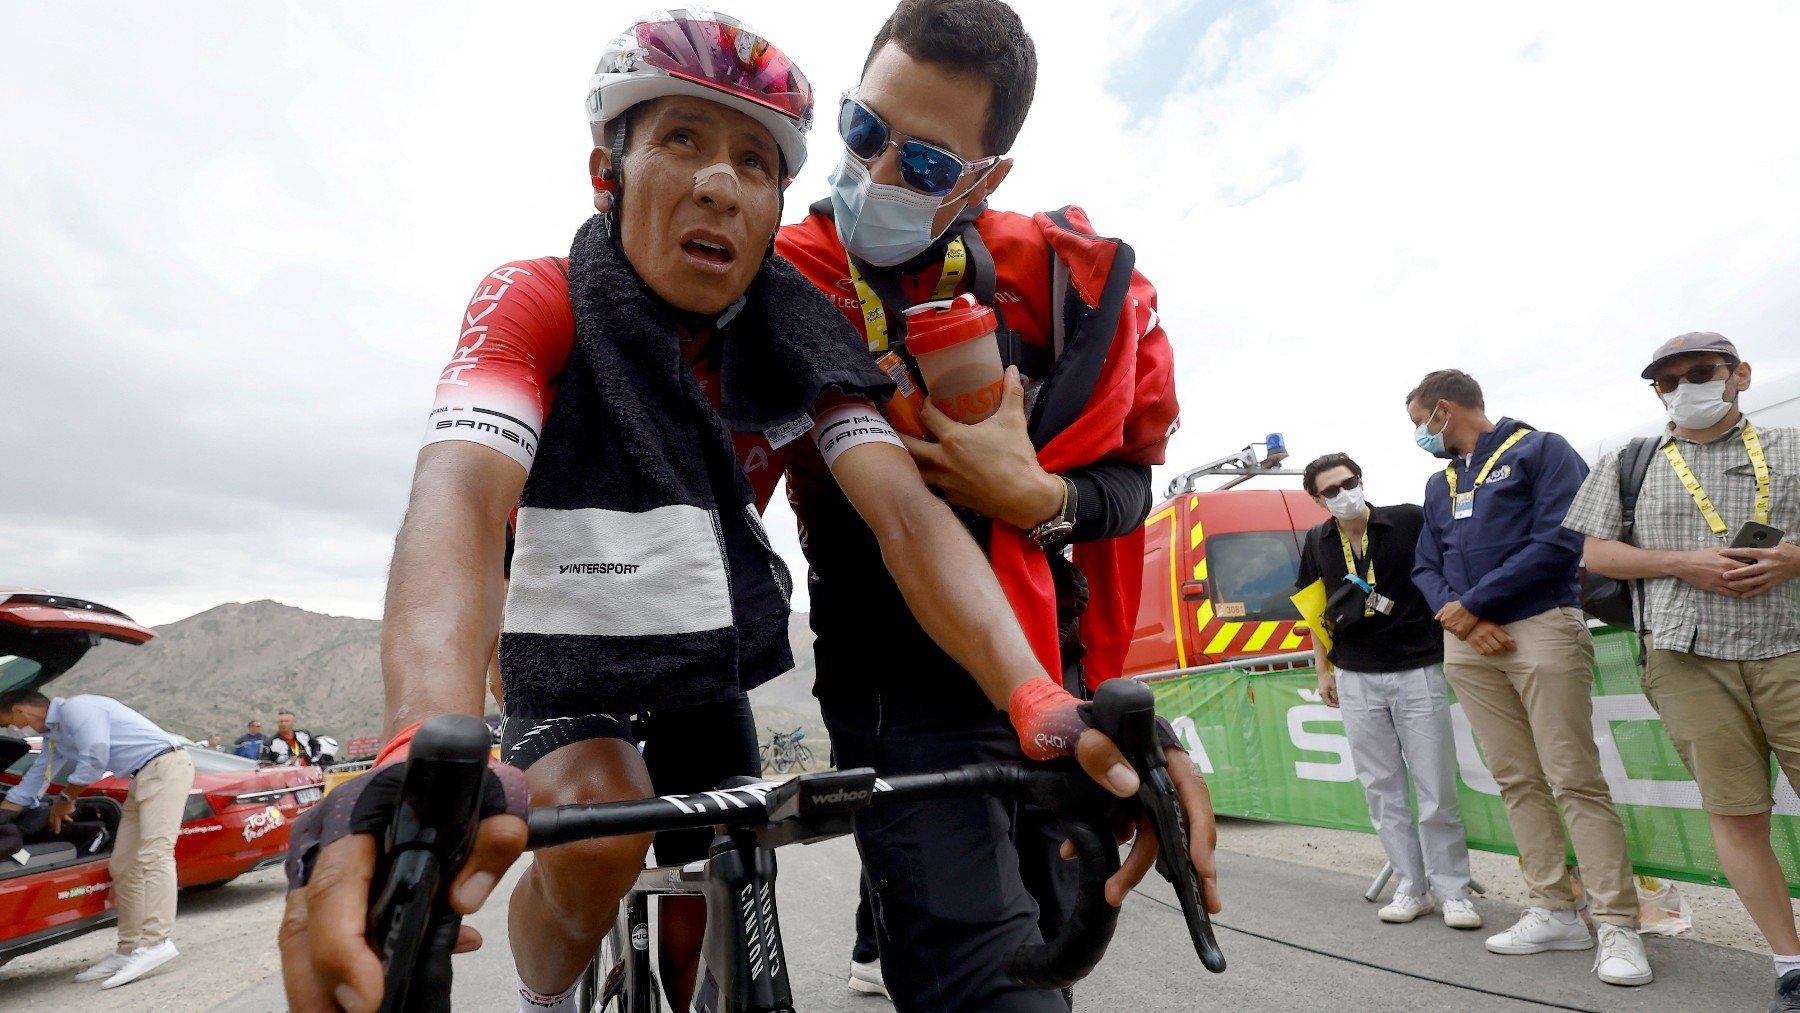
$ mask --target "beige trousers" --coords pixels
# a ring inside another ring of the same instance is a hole
[[[131,781],[109,866],[117,910],[119,935],[118,952],[125,953],[165,942],[172,932],[177,906],[177,879],[174,851],[187,799],[194,780],[194,764],[185,749],[178,748],[150,762]]]
[[[1512,652],[1486,657],[1453,636],[1445,634],[1445,674],[1455,691],[1498,784],[1518,848],[1532,906],[1571,910],[1578,903],[1565,858],[1572,837],[1595,920],[1636,929],[1638,905],[1623,829],[1602,772],[1592,726],[1591,685],[1595,651],[1581,611],[1563,606],[1504,626],[1516,645]]]

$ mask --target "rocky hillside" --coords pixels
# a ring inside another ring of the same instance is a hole
[[[92,692],[118,698],[170,730],[197,739],[215,731],[229,741],[242,733],[249,717],[260,717],[271,734],[277,709],[294,710],[302,727],[341,738],[379,732],[382,698],[379,668],[379,621],[323,615],[266,600],[222,605],[155,630],[159,637],[140,647],[108,642],[90,652],[76,667],[52,685],[56,693]]]
[[[265,600],[226,604],[156,629],[158,638],[138,648],[107,641],[52,685],[58,695],[91,692],[119,698],[170,730],[199,740],[216,731],[228,742],[241,734],[249,717],[259,716],[272,733],[277,709],[295,710],[301,727],[340,738],[379,733],[382,705],[379,657],[379,621],[323,615]],[[786,731],[800,725],[823,759],[825,735],[811,691],[813,666],[805,615],[795,615],[791,627],[797,669],[752,693],[764,739],[771,728]]]

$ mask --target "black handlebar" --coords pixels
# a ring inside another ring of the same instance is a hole
[[[446,1013],[450,1010],[451,956],[460,928],[460,917],[448,905],[448,886],[471,848],[477,828],[483,779],[492,737],[485,722],[469,715],[443,715],[426,722],[413,737],[396,813],[379,850],[367,929],[368,939],[384,963],[385,989],[381,1013]]]
[[[780,787],[765,783],[698,794],[616,803],[536,808],[529,815],[529,848],[538,849],[585,839],[670,829],[770,824],[775,807],[808,821],[807,807],[782,806],[810,783],[827,790],[819,794],[819,827],[846,833],[845,815],[859,806],[973,794],[1032,801],[1056,813],[1077,854],[1080,872],[1075,907],[1060,936],[1044,944],[1022,947],[1008,959],[1008,974],[1027,987],[1059,988],[1083,979],[1097,965],[1111,941],[1120,911],[1105,900],[1104,885],[1121,865],[1113,834],[1114,818],[1134,802],[1147,813],[1160,843],[1157,869],[1174,887],[1200,962],[1214,973],[1226,967],[1202,900],[1199,878],[1189,858],[1181,804],[1154,732],[1154,698],[1148,687],[1126,680],[1104,682],[1088,708],[1094,725],[1115,742],[1141,777],[1137,799],[1125,803],[1105,791],[1070,760],[1044,767],[989,764],[876,780],[871,770],[802,776]],[[400,800],[376,870],[368,933],[371,944],[383,958],[387,987],[382,1013],[438,1013],[449,1009],[450,959],[461,923],[448,904],[448,885],[472,846],[490,737],[486,724],[472,716],[446,715],[426,721],[413,740]],[[844,784],[860,783],[860,796],[846,806]]]

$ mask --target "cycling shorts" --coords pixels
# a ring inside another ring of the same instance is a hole
[[[594,714],[578,715],[545,714],[509,709],[502,723],[502,761],[523,771],[562,746],[595,739],[615,738],[639,746],[656,795],[692,793],[714,789],[730,777],[760,777],[757,728],[748,698],[742,696],[729,700],[678,708],[668,708],[631,715]],[[655,862],[660,865],[680,865],[705,858],[713,835],[710,828],[657,832],[654,846]]]

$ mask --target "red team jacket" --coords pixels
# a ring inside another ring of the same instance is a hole
[[[973,221],[995,262],[995,301],[1023,342],[1046,350],[1052,345],[1052,253],[1068,268],[1070,288],[1092,312],[1092,326],[1070,334],[1062,359],[1084,358],[1098,373],[1090,395],[1038,451],[1039,462],[1048,472],[1061,473],[1105,458],[1158,465],[1178,421],[1171,348],[1157,316],[1155,289],[1134,268],[1131,249],[1117,240],[1096,236],[1082,209],[1070,207],[1054,214],[1023,215],[988,210]],[[1143,534],[1141,528],[1126,536],[1074,546],[1074,561],[1089,581],[1091,598],[1080,625],[1089,686],[1120,675],[1136,621],[1142,581]],[[1054,588],[1048,562],[1026,533],[995,522],[989,558],[1033,648],[1049,673],[1062,673]],[[776,249],[826,294],[859,331],[864,328],[861,307],[833,221],[817,211],[802,222],[780,229]],[[905,295],[914,303],[931,299],[942,265],[933,265],[901,281]]]

